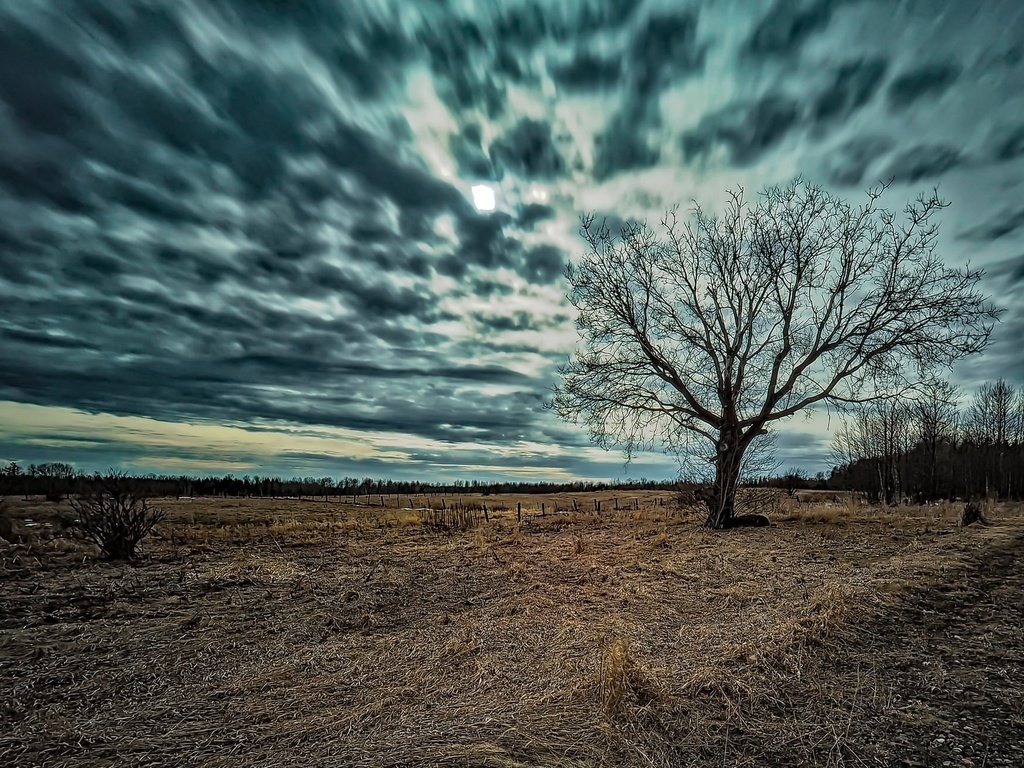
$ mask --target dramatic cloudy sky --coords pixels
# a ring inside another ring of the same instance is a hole
[[[436,478],[514,476],[551,478],[626,476],[621,456],[602,452],[540,407],[576,337],[560,272],[579,251],[578,218],[586,210],[621,218],[654,216],[673,202],[719,205],[728,186],[759,187],[801,174],[849,197],[884,177],[895,181],[886,201],[893,207],[936,184],[953,205],[944,216],[942,250],[949,261],[988,268],[987,288],[1008,311],[989,352],[953,372],[966,387],[999,375],[1024,384],[1024,47],[1024,6],[1019,0],[731,2],[306,0],[21,0],[0,5],[0,460],[70,460],[87,469],[117,465],[147,471],[228,471]],[[782,464],[816,471],[828,465],[827,425],[822,415],[788,423],[779,441]],[[630,474],[668,477],[673,466],[658,456],[642,456]],[[497,211],[475,210],[470,187],[484,181],[496,190]]]

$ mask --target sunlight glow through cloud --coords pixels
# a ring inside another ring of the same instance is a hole
[[[486,212],[495,210],[496,205],[496,197],[493,188],[484,184],[472,185],[473,202],[478,211]]]

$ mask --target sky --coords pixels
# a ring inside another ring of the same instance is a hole
[[[1017,0],[855,0],[668,2],[507,2],[344,0],[21,0],[0,5],[0,461],[68,461],[87,471],[116,467],[142,472],[554,480],[673,476],[674,462],[656,453],[639,455],[630,466],[542,407],[578,337],[561,270],[585,248],[578,232],[581,214],[655,221],[672,204],[720,209],[730,187],[754,191],[799,175],[855,202],[880,179],[893,180],[883,203],[894,209],[934,185],[951,204],[942,217],[940,250],[947,263],[985,268],[984,287],[1006,312],[986,352],[957,366],[949,376],[967,389],[1000,376],[1024,386],[1024,5]],[[828,414],[819,412],[781,424],[777,445],[779,465],[814,472],[830,467]],[[494,193],[494,210],[477,210],[474,185]]]

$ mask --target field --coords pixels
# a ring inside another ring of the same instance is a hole
[[[1024,509],[1008,506],[990,507],[991,526],[957,528],[958,505],[877,510],[848,499],[774,503],[771,527],[710,533],[694,517],[675,511],[664,494],[614,494],[569,496],[539,498],[463,497],[445,505],[486,506],[466,529],[441,530],[415,507],[438,499],[384,499],[389,506],[354,506],[350,500],[161,499],[169,514],[138,565],[102,563],[87,549],[55,536],[56,505],[10,498],[22,543],[0,546],[0,765],[19,766],[629,766],[1024,766]]]

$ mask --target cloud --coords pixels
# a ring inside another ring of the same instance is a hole
[[[555,218],[557,212],[555,208],[551,206],[535,203],[531,203],[522,207],[517,218],[517,224],[524,229],[533,229],[538,223]]]
[[[541,245],[528,250],[525,257],[525,269],[524,273],[532,282],[544,284],[553,282],[561,275],[566,263],[565,254],[559,249],[550,245]]]
[[[776,94],[771,94],[752,102],[741,101],[732,103],[702,119],[695,128],[684,133],[681,140],[682,151],[688,160],[707,156],[719,147],[724,148],[731,163],[738,166],[748,165],[759,159],[763,154],[783,140],[787,134],[798,125],[800,111],[798,103],[792,98]]]
[[[886,60],[879,58],[871,58],[843,64],[836,69],[831,82],[817,97],[812,108],[812,117],[815,121],[820,122],[845,118],[869,102],[884,77],[888,66]]]
[[[1001,213],[985,222],[968,229],[960,235],[961,239],[984,241],[993,241],[1001,239],[1015,233],[1024,228],[1024,207],[1005,208]]]
[[[829,182],[838,186],[848,187],[861,184],[869,167],[885,155],[893,146],[892,140],[886,136],[876,135],[868,135],[855,138],[829,151],[823,162],[825,176]]]
[[[1007,280],[1012,287],[1024,281],[1024,254],[1021,254],[1007,259],[995,265],[988,270],[992,276]]]
[[[605,128],[595,139],[595,155],[592,175],[598,180],[604,180],[622,172],[639,170],[656,165],[660,157],[660,149],[645,138],[645,122],[650,119],[644,112],[644,105],[628,100],[609,121]]]
[[[480,126],[476,123],[465,123],[459,133],[452,135],[449,141],[449,149],[458,166],[460,173],[471,178],[484,179],[492,179],[496,177],[494,165],[482,146],[482,135]]]
[[[946,91],[954,84],[961,74],[961,69],[958,64],[950,62],[939,62],[923,64],[904,72],[891,81],[888,91],[888,103],[894,109],[904,109],[923,99],[937,97]]]
[[[1011,125],[1013,126],[1002,125],[995,128],[990,139],[990,143],[992,147],[992,159],[996,162],[1003,162],[1013,160],[1024,155],[1024,124]]]
[[[897,182],[914,182],[923,179],[936,177],[963,164],[964,159],[960,151],[954,147],[940,144],[917,145],[900,153],[887,165],[882,175]]]
[[[835,9],[839,3],[834,0],[817,0],[807,3],[791,2],[787,0],[779,0],[754,26],[744,46],[746,53],[753,56],[763,57],[789,55],[798,52],[802,45],[815,33],[824,30],[830,22]]]
[[[903,182],[942,178],[965,238],[986,242],[986,257],[995,262],[1017,256],[1023,218],[1012,204],[989,220],[979,188],[1011,194],[1024,141],[1014,96],[1022,58],[1013,51],[1020,19],[1001,8],[929,15],[845,0],[771,3],[740,26],[729,4],[533,0],[494,4],[241,0],[123,3],[83,0],[51,14],[46,3],[7,3],[0,15],[0,396],[42,407],[209,426],[231,422],[269,430],[350,429],[369,441],[394,432],[406,442],[437,441],[419,457],[401,453],[414,475],[430,467],[486,467],[486,454],[523,452],[503,465],[618,474],[622,462],[586,453],[587,435],[555,422],[539,405],[574,341],[560,283],[582,212],[607,211],[612,229],[694,197],[707,203],[738,182],[752,190],[801,172],[842,189],[894,176]],[[119,453],[133,461],[201,462],[203,446],[131,446],[110,437],[88,453],[101,469]],[[321,445],[295,447],[288,459],[239,450],[239,460],[329,468],[332,454]],[[479,213],[469,202],[471,185],[483,179],[495,185],[499,210]],[[516,441],[550,444],[558,459],[531,457]],[[343,466],[389,472],[385,458]],[[3,452],[18,449],[6,424],[0,430]],[[63,459],[56,443],[32,448]],[[991,51],[959,64],[963,51]]]
[[[551,67],[552,78],[562,87],[571,91],[585,91],[608,87],[618,83],[623,73],[622,60],[617,57],[603,57],[588,51],[579,51],[568,61]]]
[[[701,70],[704,64],[706,49],[697,39],[698,16],[695,11],[671,14],[667,13],[652,14],[637,31],[627,52],[628,67],[633,90],[644,97],[662,88],[670,78],[692,74]]]
[[[527,118],[521,120],[508,132],[493,142],[490,147],[490,154],[498,166],[527,178],[550,178],[564,174],[566,169],[565,161],[553,143],[551,125],[542,121]]]

